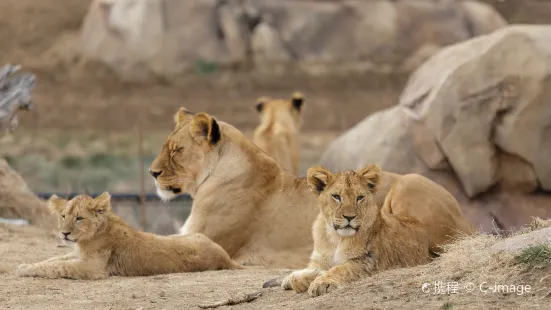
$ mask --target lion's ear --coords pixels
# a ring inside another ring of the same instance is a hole
[[[302,107],[304,103],[305,98],[304,98],[303,94],[299,92],[294,92],[296,93],[293,93],[291,101],[292,105],[296,110],[300,112]]]
[[[221,133],[220,128],[216,120],[210,115],[206,113],[199,113],[193,117],[189,130],[193,138],[198,141],[203,140],[207,140],[211,145],[215,145],[220,141],[221,137]]]
[[[332,175],[330,171],[327,170],[321,166],[315,166],[317,167],[312,167],[308,170],[307,175],[307,182],[312,192],[318,197],[326,188]]]
[[[176,124],[177,125],[184,122],[188,121],[192,119],[194,114],[185,108],[183,107],[182,107],[175,113],[174,117],[174,121]]]
[[[94,203],[91,207],[94,212],[98,214],[102,214],[110,211],[111,209],[111,197],[109,193],[107,192],[103,192],[103,193],[94,199]]]
[[[48,200],[48,207],[52,213],[59,213],[63,210],[65,206],[68,201],[64,199],[60,198],[56,195],[52,195]]]
[[[364,168],[358,173],[368,185],[372,193],[376,193],[376,189],[380,182],[382,174],[382,170],[376,165],[371,164],[373,165],[369,165]]]
[[[269,99],[268,97],[260,97],[256,100],[255,107],[258,113],[262,112],[267,101],[268,103]]]

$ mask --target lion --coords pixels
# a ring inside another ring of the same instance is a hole
[[[161,236],[145,232],[136,231],[111,211],[110,194],[106,192],[95,198],[85,195],[79,195],[68,201],[53,195],[48,202],[50,210],[58,215],[58,228],[62,239],[75,245],[75,251],[63,256],[54,257],[38,263],[20,265],[17,270],[17,276],[30,277],[84,279],[101,279],[111,276],[144,276],[160,274],[225,269],[243,269],[240,265],[230,259],[229,255],[222,248],[200,233],[185,235]]]
[[[299,293],[307,291],[312,298],[329,292],[343,285],[387,269],[412,266],[427,263],[430,259],[428,235],[422,223],[412,217],[392,214],[381,211],[391,209],[393,199],[400,199],[401,192],[396,190],[405,179],[398,180],[388,193],[383,206],[377,205],[374,198],[382,176],[382,170],[377,165],[369,165],[359,172],[351,171],[333,173],[319,166],[308,169],[307,181],[319,204],[320,212],[313,226],[314,249],[307,268],[293,272],[284,279],[281,285],[284,289],[292,289]]]
[[[299,148],[298,135],[302,121],[301,114],[304,103],[304,97],[301,93],[295,92],[290,100],[280,99],[274,99],[263,97],[257,99],[256,109],[260,115],[260,125],[254,130],[253,142],[261,149],[271,156],[285,169],[296,175],[299,173]]]
[[[306,178],[298,178],[280,167],[277,162],[244,136],[241,132],[229,124],[220,121],[207,113],[193,113],[181,107],[174,117],[175,127],[166,140],[160,152],[148,168],[155,181],[158,196],[165,201],[187,192],[193,199],[191,212],[180,230],[180,234],[202,233],[225,249],[232,259],[243,265],[252,265],[273,268],[299,269],[306,267],[313,249],[311,227],[319,211],[315,197],[311,194]],[[395,191],[401,192],[400,200],[393,199],[392,211],[409,213],[425,225],[429,235],[431,247],[436,248],[439,244],[447,242],[459,232],[470,233],[470,227],[454,197],[441,186],[422,176],[413,174],[403,176],[383,171],[378,191],[374,195],[375,203],[382,205],[391,187],[400,179]]]

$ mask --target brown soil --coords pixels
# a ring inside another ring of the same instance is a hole
[[[389,271],[358,282],[349,287],[344,287],[328,295],[314,298],[277,288],[261,289],[264,281],[287,274],[288,270],[268,270],[262,269],[162,275],[147,277],[112,277],[101,281],[52,280],[16,277],[14,273],[18,264],[35,262],[68,252],[69,248],[59,248],[54,237],[34,227],[20,227],[0,224],[0,258],[0,282],[0,309],[199,309],[198,305],[224,300],[231,297],[261,291],[262,295],[251,303],[232,306],[231,309],[416,309],[543,309],[547,307],[551,281],[548,267],[540,269],[531,269],[512,266],[508,255],[486,255],[486,249],[498,240],[484,236],[461,242],[440,259],[425,266]],[[490,283],[522,285],[531,285],[531,292],[520,295],[513,293],[481,293],[477,286],[484,281]],[[434,294],[435,281],[440,281],[444,284],[458,282],[458,291],[448,290],[449,294]],[[468,292],[464,289],[469,282],[477,284],[475,292]],[[421,289],[422,283],[429,283],[430,292],[424,293]]]

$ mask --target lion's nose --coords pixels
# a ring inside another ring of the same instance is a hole
[[[65,236],[63,237],[66,237],[71,233],[69,232],[63,232],[61,233]]]
[[[350,222],[355,218],[357,217],[355,216],[344,216],[344,215],[342,216]]]
[[[150,173],[155,179],[162,174],[162,171],[157,171],[159,172],[155,171],[149,170]]]

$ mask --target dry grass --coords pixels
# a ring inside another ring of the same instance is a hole
[[[491,251],[490,248],[498,242],[525,234],[551,226],[551,220],[545,220],[538,218],[534,218],[531,223],[517,231],[512,233],[510,237],[504,237],[480,233],[470,236],[461,236],[455,242],[445,246],[442,255],[431,263],[421,267],[421,272],[419,276],[419,281],[428,282],[436,276],[447,281],[457,281],[475,283],[508,283],[524,279],[530,272],[531,268],[543,268],[551,266],[551,245],[547,243],[527,244],[525,248],[518,251]]]
[[[546,267],[551,265],[551,248],[549,244],[538,244],[536,245],[530,245],[515,256],[517,263],[526,265],[532,267],[541,268]]]
[[[472,236],[465,236],[460,238],[455,242],[444,247],[445,251],[440,257],[424,267],[419,279],[424,282],[429,282],[436,276],[443,280],[448,281],[467,283],[495,282],[502,283],[518,274],[519,270],[516,266],[513,253],[493,253],[487,250],[502,238],[497,236],[484,234],[477,234]]]

